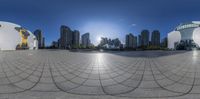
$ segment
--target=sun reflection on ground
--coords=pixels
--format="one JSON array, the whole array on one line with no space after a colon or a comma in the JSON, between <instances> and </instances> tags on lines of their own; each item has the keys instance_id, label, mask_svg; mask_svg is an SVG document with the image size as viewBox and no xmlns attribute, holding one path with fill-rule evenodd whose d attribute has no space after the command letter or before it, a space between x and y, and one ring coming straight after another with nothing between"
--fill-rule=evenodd
<instances>
[{"instance_id":1,"label":"sun reflection on ground","mask_svg":"<svg viewBox=\"0 0 200 99\"><path fill-rule=\"evenodd\" d=\"M196 50L195 49L192 53L192 57L193 63L197 63L196 62L198 58L198 51Z\"/></svg>"},{"instance_id":2,"label":"sun reflection on ground","mask_svg":"<svg viewBox=\"0 0 200 99\"><path fill-rule=\"evenodd\" d=\"M97 56L98 59L101 59L103 55L103 53L98 53Z\"/></svg>"}]
</instances>

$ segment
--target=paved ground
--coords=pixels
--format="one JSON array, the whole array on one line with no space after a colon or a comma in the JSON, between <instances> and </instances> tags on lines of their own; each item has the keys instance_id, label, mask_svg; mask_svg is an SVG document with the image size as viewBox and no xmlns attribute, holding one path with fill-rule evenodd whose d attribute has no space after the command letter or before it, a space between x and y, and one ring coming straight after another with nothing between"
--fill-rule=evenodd
<instances>
[{"instance_id":1,"label":"paved ground","mask_svg":"<svg viewBox=\"0 0 200 99\"><path fill-rule=\"evenodd\" d=\"M200 99L200 52L196 51L187 52L153 51L120 52L98 53L100 52L70 52L63 50L40 50L38 51L14 51L0 52L0 99L117 99L140 98L167 98L190 99Z\"/></svg>"}]
</instances>

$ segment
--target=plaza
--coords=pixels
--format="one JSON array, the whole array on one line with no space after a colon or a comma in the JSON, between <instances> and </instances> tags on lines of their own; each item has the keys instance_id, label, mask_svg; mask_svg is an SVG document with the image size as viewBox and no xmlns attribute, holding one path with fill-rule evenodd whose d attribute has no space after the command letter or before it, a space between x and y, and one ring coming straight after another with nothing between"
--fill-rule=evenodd
<instances>
[{"instance_id":1,"label":"plaza","mask_svg":"<svg viewBox=\"0 0 200 99\"><path fill-rule=\"evenodd\" d=\"M157 98L167 99L165 98L176 99L199 99L200 95L200 55L200 51L141 51L105 52L79 51L75 52L64 50L25 50L23 51L0 51L0 99L115 99L150 98L152 99Z\"/></svg>"}]
</instances>

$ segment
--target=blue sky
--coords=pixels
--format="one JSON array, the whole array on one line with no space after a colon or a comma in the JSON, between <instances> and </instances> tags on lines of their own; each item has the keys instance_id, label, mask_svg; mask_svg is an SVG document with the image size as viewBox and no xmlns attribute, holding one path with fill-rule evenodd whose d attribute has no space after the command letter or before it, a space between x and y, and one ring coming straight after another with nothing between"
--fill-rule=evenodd
<instances>
[{"instance_id":1,"label":"blue sky","mask_svg":"<svg viewBox=\"0 0 200 99\"><path fill-rule=\"evenodd\" d=\"M134 35L138 35L142 29L147 29L151 32L156 29L161 32L161 37L164 37L180 23L184 22L200 20L200 15L199 11L200 7L200 0L0 0L0 21L7 21L15 23L20 25L28 29L32 32L37 29L41 29L44 33L46 40L48 46L53 40L57 40L59 38L60 32L59 30L61 25L65 25L69 26L73 30L79 30L82 34L86 32L90 32L91 36L91 41L96 44L99 37L104 36L112 38L116 38L117 37L124 42L126 33L133 33Z\"/></svg>"}]
</instances>

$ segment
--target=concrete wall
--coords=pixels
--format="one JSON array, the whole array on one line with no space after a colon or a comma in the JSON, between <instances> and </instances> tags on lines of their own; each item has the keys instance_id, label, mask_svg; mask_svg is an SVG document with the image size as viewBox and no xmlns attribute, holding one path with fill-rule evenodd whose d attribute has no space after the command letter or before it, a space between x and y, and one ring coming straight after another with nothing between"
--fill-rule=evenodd
<instances>
[{"instance_id":1,"label":"concrete wall","mask_svg":"<svg viewBox=\"0 0 200 99\"><path fill-rule=\"evenodd\" d=\"M180 42L181 38L181 35L179 31L173 31L169 33L168 34L168 48L170 49L174 49L174 46L175 42Z\"/></svg>"}]
</instances>

